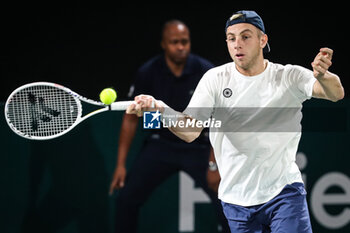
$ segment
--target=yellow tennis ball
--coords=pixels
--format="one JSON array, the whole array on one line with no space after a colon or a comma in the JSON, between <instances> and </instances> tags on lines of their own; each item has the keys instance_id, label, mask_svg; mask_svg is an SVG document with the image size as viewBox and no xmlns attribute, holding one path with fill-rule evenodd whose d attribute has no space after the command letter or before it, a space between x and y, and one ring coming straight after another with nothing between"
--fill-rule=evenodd
<instances>
[{"instance_id":1,"label":"yellow tennis ball","mask_svg":"<svg viewBox=\"0 0 350 233\"><path fill-rule=\"evenodd\" d=\"M117 98L117 94L115 90L111 88L105 88L100 94L100 98L101 102L107 105L109 105L113 103Z\"/></svg>"}]
</instances>

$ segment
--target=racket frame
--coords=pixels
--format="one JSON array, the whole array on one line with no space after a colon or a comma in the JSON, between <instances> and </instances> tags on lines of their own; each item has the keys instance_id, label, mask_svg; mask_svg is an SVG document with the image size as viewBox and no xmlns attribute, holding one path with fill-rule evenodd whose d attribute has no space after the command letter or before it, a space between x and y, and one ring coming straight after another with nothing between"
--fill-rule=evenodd
<instances>
[{"instance_id":1,"label":"racket frame","mask_svg":"<svg viewBox=\"0 0 350 233\"><path fill-rule=\"evenodd\" d=\"M59 137L69 132L77 125L88 118L102 112L113 110L111 111L119 111L126 110L127 107L135 101L123 101L115 102L110 105L106 105L101 102L89 99L78 94L70 89L59 84L48 82L33 82L35 83L30 83L19 87L12 92L8 98L5 105L4 112L7 123L12 130L18 135L27 139L36 140L47 140ZM72 96L77 105L77 117L74 123L62 132L53 135L47 136L35 136L22 132L15 127L11 122L8 116L9 112L8 106L12 99L15 94L22 90L31 87L35 86L49 86L60 89L64 91ZM83 110L82 106L81 101L85 102L89 104L102 107L102 108L96 110L89 113L82 117Z\"/></svg>"}]
</instances>

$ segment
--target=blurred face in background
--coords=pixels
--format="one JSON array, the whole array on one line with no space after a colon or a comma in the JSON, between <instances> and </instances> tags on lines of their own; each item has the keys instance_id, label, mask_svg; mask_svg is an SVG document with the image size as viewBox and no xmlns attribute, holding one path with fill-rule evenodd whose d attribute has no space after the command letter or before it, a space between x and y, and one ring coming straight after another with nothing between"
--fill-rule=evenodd
<instances>
[{"instance_id":1,"label":"blurred face in background","mask_svg":"<svg viewBox=\"0 0 350 233\"><path fill-rule=\"evenodd\" d=\"M185 25L177 23L173 23L165 26L162 36L161 46L165 53L166 58L172 62L178 65L185 63L190 52L191 46L190 38L190 34L189 30Z\"/></svg>"}]
</instances>

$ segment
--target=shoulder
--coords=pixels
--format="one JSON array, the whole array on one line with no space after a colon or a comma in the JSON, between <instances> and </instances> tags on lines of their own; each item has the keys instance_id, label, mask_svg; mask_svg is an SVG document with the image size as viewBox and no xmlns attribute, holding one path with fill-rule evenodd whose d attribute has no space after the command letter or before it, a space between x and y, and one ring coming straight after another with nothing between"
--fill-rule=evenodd
<instances>
[{"instance_id":1,"label":"shoulder","mask_svg":"<svg viewBox=\"0 0 350 233\"><path fill-rule=\"evenodd\" d=\"M289 86L294 83L295 84L300 83L301 80L306 80L313 79L313 72L310 70L301 66L297 65L290 65L292 64L283 65L276 63L269 62L269 69L268 73L271 81L272 80L277 81L281 81Z\"/></svg>"},{"instance_id":2,"label":"shoulder","mask_svg":"<svg viewBox=\"0 0 350 233\"><path fill-rule=\"evenodd\" d=\"M196 66L202 68L203 70L207 70L213 68L214 66L210 61L198 55L191 53L188 58L188 63L192 66Z\"/></svg>"},{"instance_id":3,"label":"shoulder","mask_svg":"<svg viewBox=\"0 0 350 233\"><path fill-rule=\"evenodd\" d=\"M234 64L235 63L231 62L229 63L228 63L214 67L207 71L206 74L208 76L219 78L230 78L233 73Z\"/></svg>"},{"instance_id":4,"label":"shoulder","mask_svg":"<svg viewBox=\"0 0 350 233\"><path fill-rule=\"evenodd\" d=\"M140 66L138 70L138 73L142 73L147 72L156 68L158 69L161 65L164 58L162 55L158 55L150 59Z\"/></svg>"},{"instance_id":5,"label":"shoulder","mask_svg":"<svg viewBox=\"0 0 350 233\"><path fill-rule=\"evenodd\" d=\"M291 93L301 102L302 102L311 97L312 95L313 86L316 80L313 75L313 71L299 65L294 65L289 64L285 65L276 65L276 70L280 72L280 75L276 75L282 80L282 82L286 88Z\"/></svg>"},{"instance_id":6,"label":"shoulder","mask_svg":"<svg viewBox=\"0 0 350 233\"><path fill-rule=\"evenodd\" d=\"M285 75L290 76L299 75L302 73L308 73L312 72L312 71L306 68L299 65L295 65L289 64L284 65L276 63L269 62L270 68L271 66L271 71L279 72L283 72Z\"/></svg>"},{"instance_id":7,"label":"shoulder","mask_svg":"<svg viewBox=\"0 0 350 233\"><path fill-rule=\"evenodd\" d=\"M219 85L220 86L224 84L229 82L233 74L233 69L234 63L232 62L230 62L210 69L204 74L201 80L201 82L206 83L208 83L208 85L218 86Z\"/></svg>"}]
</instances>

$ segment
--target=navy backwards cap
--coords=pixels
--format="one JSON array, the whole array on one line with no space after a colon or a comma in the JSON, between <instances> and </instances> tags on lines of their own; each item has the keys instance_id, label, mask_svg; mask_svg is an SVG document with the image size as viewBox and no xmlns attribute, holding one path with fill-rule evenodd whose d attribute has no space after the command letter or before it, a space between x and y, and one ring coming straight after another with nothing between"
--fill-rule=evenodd
<instances>
[{"instance_id":1,"label":"navy backwards cap","mask_svg":"<svg viewBox=\"0 0 350 233\"><path fill-rule=\"evenodd\" d=\"M227 29L229 26L241 23L248 23L253 25L259 29L264 33L265 33L265 29L263 21L261 17L254 11L253 11L241 10L243 11L238 11L236 12L227 20L225 28L225 34L227 31ZM268 43L267 43L263 50L266 53L270 52L270 47Z\"/></svg>"}]
</instances>

